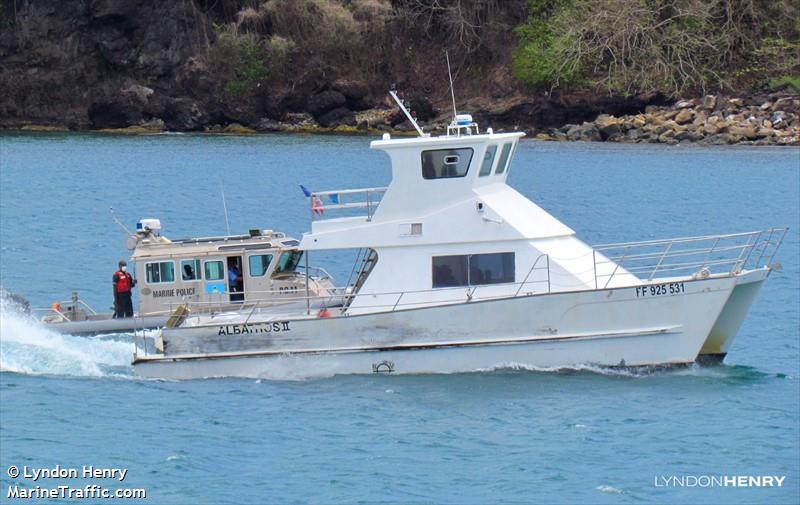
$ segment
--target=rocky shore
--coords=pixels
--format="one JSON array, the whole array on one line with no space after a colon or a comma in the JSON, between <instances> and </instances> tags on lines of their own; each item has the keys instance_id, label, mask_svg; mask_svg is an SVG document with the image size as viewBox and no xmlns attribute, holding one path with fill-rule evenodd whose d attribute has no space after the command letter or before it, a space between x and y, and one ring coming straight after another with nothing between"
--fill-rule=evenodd
<instances>
[{"instance_id":1,"label":"rocky shore","mask_svg":"<svg viewBox=\"0 0 800 505\"><path fill-rule=\"evenodd\" d=\"M763 145L800 145L800 95L784 94L774 94L766 96L744 98L709 95L702 98L677 100L674 105L664 107L648 106L643 113L618 117L606 114L599 115L596 119L579 124L570 124L538 133L535 138L543 140L570 141L574 140L640 143L661 143L671 145L688 142L694 142L715 145L738 144Z\"/></svg>"},{"instance_id":2,"label":"rocky shore","mask_svg":"<svg viewBox=\"0 0 800 505\"><path fill-rule=\"evenodd\" d=\"M467 108L483 127L492 126L495 131L523 130L536 139L548 141L578 141L675 144L696 143L711 145L800 145L800 95L783 92L769 95L742 98L717 95L677 100L673 105L644 105L648 102L579 104L560 105L552 101L538 103L519 99L499 107L489 103L479 103ZM396 135L414 134L413 127L390 100L379 100L351 91L349 95L330 89L311 96L307 101L308 112L290 112L259 118L247 117L242 121L223 116L220 122L209 121L190 129L172 117L159 118L149 99L154 91L134 84L126 91L137 99L108 104L106 112L113 121L77 129L122 134L151 134L172 131L215 134L251 134L271 132L299 133L378 134L389 132ZM424 98L414 100L415 113L426 131L436 134L444 132L450 119L450 109L439 109ZM68 125L28 123L5 128L28 131L67 131L76 129ZM560 119L587 117L582 123L558 126ZM634 111L630 113L608 114L605 110Z\"/></svg>"}]
</instances>

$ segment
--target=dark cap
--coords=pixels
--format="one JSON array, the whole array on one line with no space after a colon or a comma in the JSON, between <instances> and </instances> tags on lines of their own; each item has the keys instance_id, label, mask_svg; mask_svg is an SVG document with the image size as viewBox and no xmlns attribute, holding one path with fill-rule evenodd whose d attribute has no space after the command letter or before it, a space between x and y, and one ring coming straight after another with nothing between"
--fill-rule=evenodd
<instances>
[{"instance_id":1,"label":"dark cap","mask_svg":"<svg viewBox=\"0 0 800 505\"><path fill-rule=\"evenodd\" d=\"M127 264L125 260L120 260L118 264L121 268L121 266L126 266Z\"/></svg>"}]
</instances>

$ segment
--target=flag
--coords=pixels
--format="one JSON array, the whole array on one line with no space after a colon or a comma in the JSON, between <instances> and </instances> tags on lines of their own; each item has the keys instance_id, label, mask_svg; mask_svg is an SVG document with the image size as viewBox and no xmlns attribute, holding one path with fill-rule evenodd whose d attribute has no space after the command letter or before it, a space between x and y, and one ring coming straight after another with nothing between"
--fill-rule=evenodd
<instances>
[{"instance_id":1,"label":"flag","mask_svg":"<svg viewBox=\"0 0 800 505\"><path fill-rule=\"evenodd\" d=\"M306 187L304 185L300 184L299 186L302 191L306 197L310 197L312 196L312 192Z\"/></svg>"}]
</instances>

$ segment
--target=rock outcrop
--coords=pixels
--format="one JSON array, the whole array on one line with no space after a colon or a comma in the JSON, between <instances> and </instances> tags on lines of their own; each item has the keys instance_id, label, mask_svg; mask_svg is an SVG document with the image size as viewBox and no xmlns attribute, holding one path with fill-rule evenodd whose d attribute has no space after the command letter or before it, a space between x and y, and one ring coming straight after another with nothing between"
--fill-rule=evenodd
<instances>
[{"instance_id":1,"label":"rock outcrop","mask_svg":"<svg viewBox=\"0 0 800 505\"><path fill-rule=\"evenodd\" d=\"M570 124L538 134L537 138L545 140L571 140L677 144L683 142L698 142L717 145L731 144L780 145L800 145L800 96L791 94L775 94L771 95L742 98L711 95L692 100L678 100L674 105L665 107L648 106L641 114L616 116L603 113L593 120L578 124Z\"/></svg>"}]
</instances>

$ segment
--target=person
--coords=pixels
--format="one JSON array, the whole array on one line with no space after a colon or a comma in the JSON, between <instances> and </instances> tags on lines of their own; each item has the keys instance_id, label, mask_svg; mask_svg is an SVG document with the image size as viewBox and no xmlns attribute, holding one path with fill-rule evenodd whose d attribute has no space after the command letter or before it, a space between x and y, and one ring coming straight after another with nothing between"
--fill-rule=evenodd
<instances>
[{"instance_id":1,"label":"person","mask_svg":"<svg viewBox=\"0 0 800 505\"><path fill-rule=\"evenodd\" d=\"M119 269L114 274L112 278L114 296L115 318L133 317L132 294L132 288L136 285L136 281L127 271L127 265L125 260L119 260Z\"/></svg>"},{"instance_id":2,"label":"person","mask_svg":"<svg viewBox=\"0 0 800 505\"><path fill-rule=\"evenodd\" d=\"M241 293L241 285L240 274L236 264L234 263L230 263L228 269L228 275L230 294L231 292L230 299L233 302L239 302L243 301L244 297L243 293Z\"/></svg>"}]
</instances>

